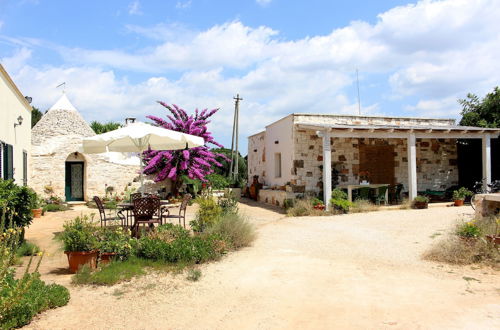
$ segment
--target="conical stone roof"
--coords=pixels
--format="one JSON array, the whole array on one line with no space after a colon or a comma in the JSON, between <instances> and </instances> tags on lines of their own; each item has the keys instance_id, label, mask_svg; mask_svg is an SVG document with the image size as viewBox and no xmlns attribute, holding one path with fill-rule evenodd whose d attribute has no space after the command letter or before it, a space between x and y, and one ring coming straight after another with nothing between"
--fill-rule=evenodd
<instances>
[{"instance_id":1,"label":"conical stone roof","mask_svg":"<svg viewBox=\"0 0 500 330\"><path fill-rule=\"evenodd\" d=\"M66 135L74 135L84 137L94 136L95 133L79 113L69 100L65 94L63 94L60 99L56 102L32 129L32 145L39 145L46 140L54 137Z\"/></svg>"}]
</instances>

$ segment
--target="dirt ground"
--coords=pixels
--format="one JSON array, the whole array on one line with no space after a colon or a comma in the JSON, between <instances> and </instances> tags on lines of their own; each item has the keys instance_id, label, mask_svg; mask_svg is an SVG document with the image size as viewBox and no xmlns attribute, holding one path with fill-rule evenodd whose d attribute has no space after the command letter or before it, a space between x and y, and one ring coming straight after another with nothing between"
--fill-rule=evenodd
<instances>
[{"instance_id":1,"label":"dirt ground","mask_svg":"<svg viewBox=\"0 0 500 330\"><path fill-rule=\"evenodd\" d=\"M43 279L68 286L71 292L71 300L67 306L42 313L27 328L38 329L299 329L500 329L500 274L489 268L451 266L421 260L420 255L451 228L455 220L472 214L470 207L437 207L426 210L395 210L327 217L286 218L271 207L263 208L253 202L239 205L257 227L258 237L253 246L228 255L219 261L199 266L203 277L197 282L188 281L185 274L171 274L155 273L110 287L71 286L66 257L52 238L54 232L61 231L63 221L78 214L93 212L83 207L62 213L55 213L36 220L27 232L27 238L49 252L40 269Z\"/></svg>"}]
</instances>

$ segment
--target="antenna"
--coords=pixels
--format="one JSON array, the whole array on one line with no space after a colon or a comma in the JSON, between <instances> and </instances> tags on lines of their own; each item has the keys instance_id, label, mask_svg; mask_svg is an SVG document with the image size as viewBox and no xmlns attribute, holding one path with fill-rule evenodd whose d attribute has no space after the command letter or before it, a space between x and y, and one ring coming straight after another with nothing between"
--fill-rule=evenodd
<instances>
[{"instance_id":1,"label":"antenna","mask_svg":"<svg viewBox=\"0 0 500 330\"><path fill-rule=\"evenodd\" d=\"M66 82L64 82L55 87L58 88L62 86L63 86L63 93L65 93L65 90Z\"/></svg>"},{"instance_id":2,"label":"antenna","mask_svg":"<svg viewBox=\"0 0 500 330\"><path fill-rule=\"evenodd\" d=\"M356 72L357 86L358 103L358 115L361 115L361 109L360 98L359 81L358 68L356 68Z\"/></svg>"}]
</instances>

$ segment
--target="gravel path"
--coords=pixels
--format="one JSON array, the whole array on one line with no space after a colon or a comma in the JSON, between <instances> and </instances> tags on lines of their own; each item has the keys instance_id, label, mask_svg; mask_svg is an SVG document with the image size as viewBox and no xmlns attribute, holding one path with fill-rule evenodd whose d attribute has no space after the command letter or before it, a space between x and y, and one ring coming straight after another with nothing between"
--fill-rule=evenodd
<instances>
[{"instance_id":1,"label":"gravel path","mask_svg":"<svg viewBox=\"0 0 500 330\"><path fill-rule=\"evenodd\" d=\"M500 274L488 268L462 267L437 264L421 260L420 255L442 234L449 230L456 219L470 214L471 208L438 207L425 210L396 210L328 217L285 218L271 208L263 209L252 203L239 207L257 226L259 235L253 246L228 255L220 261L200 266L203 276L198 282L188 282L185 274L176 275L155 273L112 287L71 287L71 300L68 306L43 313L27 327L34 329L186 329L280 329L286 328L315 329L349 328L358 329L500 329ZM39 219L28 231L27 236L53 253L43 263L42 274L44 279L68 285L71 277L63 271L68 264L48 235L60 229L63 219L88 210L82 209ZM467 282L464 277L476 279Z\"/></svg>"}]
</instances>

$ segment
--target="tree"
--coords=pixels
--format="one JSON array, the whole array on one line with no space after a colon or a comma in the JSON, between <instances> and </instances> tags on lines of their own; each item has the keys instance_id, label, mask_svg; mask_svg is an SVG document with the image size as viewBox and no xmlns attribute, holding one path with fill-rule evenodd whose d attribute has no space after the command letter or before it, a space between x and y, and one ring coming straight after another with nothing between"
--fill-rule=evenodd
<instances>
[{"instance_id":1,"label":"tree","mask_svg":"<svg viewBox=\"0 0 500 330\"><path fill-rule=\"evenodd\" d=\"M92 121L90 125L96 134L100 134L115 130L122 127L123 126L119 123L115 122L101 123L96 121Z\"/></svg>"},{"instance_id":2,"label":"tree","mask_svg":"<svg viewBox=\"0 0 500 330\"><path fill-rule=\"evenodd\" d=\"M33 128L36 124L42 117L43 115L41 111L39 111L39 109L35 107L32 107L31 118L31 128Z\"/></svg>"},{"instance_id":3,"label":"tree","mask_svg":"<svg viewBox=\"0 0 500 330\"><path fill-rule=\"evenodd\" d=\"M225 157L219 156L215 159L222 164L222 167L218 167L214 168L215 173L228 177L229 176L230 168L231 150L226 148L220 148L216 149L212 149L213 152L224 155ZM247 162L245 158L239 153L238 166L238 179L241 180L246 181L247 177Z\"/></svg>"},{"instance_id":4,"label":"tree","mask_svg":"<svg viewBox=\"0 0 500 330\"><path fill-rule=\"evenodd\" d=\"M151 150L144 152L144 160L146 165L144 169L144 174L155 174L155 182L163 181L167 178L176 181L180 178L186 177L192 180L199 180L206 182L205 177L214 172L214 166L220 167L223 165L215 159L218 157L224 157L224 155L212 152L206 144L212 144L223 149L223 146L216 142L213 138L211 132L207 131L208 118L214 115L219 109L214 109L210 111L206 109L199 112L197 108L194 115L188 115L186 111L180 108L176 105L171 106L163 102L158 102L168 110L171 114L166 116L167 120L153 116L146 117L154 121L156 125L168 129L202 137L205 142L204 146L188 149L171 151Z\"/></svg>"},{"instance_id":5,"label":"tree","mask_svg":"<svg viewBox=\"0 0 500 330\"><path fill-rule=\"evenodd\" d=\"M488 93L481 101L477 95L469 93L465 99L458 99L463 108L461 112L462 118L459 125L495 128L500 127L500 90L498 86L494 88L493 92Z\"/></svg>"}]
</instances>

